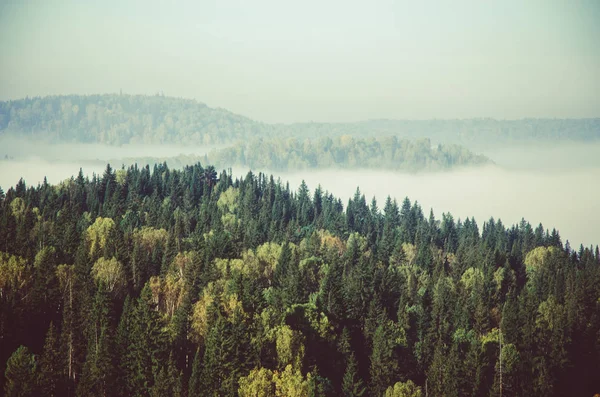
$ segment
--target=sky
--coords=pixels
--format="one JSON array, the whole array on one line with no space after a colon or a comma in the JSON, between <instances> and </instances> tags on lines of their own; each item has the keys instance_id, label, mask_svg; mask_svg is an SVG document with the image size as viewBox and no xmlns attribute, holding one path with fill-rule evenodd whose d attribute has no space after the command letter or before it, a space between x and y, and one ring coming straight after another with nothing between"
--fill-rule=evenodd
<instances>
[{"instance_id":1,"label":"sky","mask_svg":"<svg viewBox=\"0 0 600 397\"><path fill-rule=\"evenodd\" d=\"M414 1L288 0L102 0L0 0L0 101L31 96L106 93L155 94L191 98L215 107L220 107L264 122L351 121L382 118L403 119L459 118L490 117L504 119L531 117L567 118L600 117L600 2L593 0Z\"/></svg>"}]
</instances>

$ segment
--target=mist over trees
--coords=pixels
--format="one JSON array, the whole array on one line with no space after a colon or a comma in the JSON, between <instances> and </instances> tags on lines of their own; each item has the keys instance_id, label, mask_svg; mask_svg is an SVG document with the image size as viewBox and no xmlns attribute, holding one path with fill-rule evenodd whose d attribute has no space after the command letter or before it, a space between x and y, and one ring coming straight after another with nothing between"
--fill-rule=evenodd
<instances>
[{"instance_id":1,"label":"mist over trees","mask_svg":"<svg viewBox=\"0 0 600 397\"><path fill-rule=\"evenodd\" d=\"M490 160L484 156L475 154L461 146L439 144L433 148L430 139L409 140L391 137L362 139L345 136L314 140L300 140L293 138L285 140L272 139L268 140L258 139L209 153L208 160L218 166L237 165L247 166L255 170L297 170L321 168L353 168L398 170L414 172L443 170L463 166L473 166L489 164Z\"/></svg>"},{"instance_id":2,"label":"mist over trees","mask_svg":"<svg viewBox=\"0 0 600 397\"><path fill-rule=\"evenodd\" d=\"M0 102L0 133L31 137L57 142L82 142L115 145L130 143L171 143L204 145L234 143L241 140L289 137L314 139L347 135L364 138L390 136L415 139L428 138L435 144L439 143L484 146L504 145L528 142L583 141L600 141L600 119L532 119L510 120L480 119L450 120L372 120L350 123L319 123L269 124L255 121L220 108L214 109L194 100L166 97L159 95L152 96L107 94L84 96L75 95L39 97Z\"/></svg>"},{"instance_id":3,"label":"mist over trees","mask_svg":"<svg viewBox=\"0 0 600 397\"><path fill-rule=\"evenodd\" d=\"M7 395L274 396L431 396L498 395L528 396L593 395L600 387L600 253L597 247L570 247L557 231L523 222L509 227L498 220L456 219L448 212L437 218L409 200L369 201L359 190L346 204L321 187L311 190L304 182L295 190L267 175L249 173L242 179L197 163L178 171L161 164L115 171L108 165L102 175L87 178L82 174L56 185L27 186L23 180L0 195L0 358L3 389Z\"/></svg>"}]
</instances>

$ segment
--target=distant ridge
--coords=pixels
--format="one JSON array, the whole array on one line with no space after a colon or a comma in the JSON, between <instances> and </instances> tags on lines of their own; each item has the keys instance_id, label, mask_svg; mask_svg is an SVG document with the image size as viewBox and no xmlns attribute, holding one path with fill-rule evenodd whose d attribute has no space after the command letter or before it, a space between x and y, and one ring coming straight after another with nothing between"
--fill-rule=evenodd
<instances>
[{"instance_id":1,"label":"distant ridge","mask_svg":"<svg viewBox=\"0 0 600 397\"><path fill-rule=\"evenodd\" d=\"M468 147L529 142L556 141L600 141L600 118L580 119L540 119L498 120L489 118L445 120L398 120L380 119L346 123L331 123L309 122L286 124L272 124L256 121L221 108L212 108L195 100L161 96L104 94L83 96L76 95L37 97L0 102L0 134L8 134L45 140L53 142L80 142L116 145L131 143L164 143L204 145L233 143L256 138L270 139L276 137L316 138L348 135L367 138L372 137L395 136L403 138L429 138L434 143L451 143L464 145Z\"/></svg>"}]
</instances>

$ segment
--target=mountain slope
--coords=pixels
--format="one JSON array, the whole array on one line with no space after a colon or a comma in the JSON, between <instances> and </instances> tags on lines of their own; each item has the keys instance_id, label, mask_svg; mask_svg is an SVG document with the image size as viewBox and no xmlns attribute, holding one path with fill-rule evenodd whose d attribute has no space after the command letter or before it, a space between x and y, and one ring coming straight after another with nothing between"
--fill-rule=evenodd
<instances>
[{"instance_id":1,"label":"mountain slope","mask_svg":"<svg viewBox=\"0 0 600 397\"><path fill-rule=\"evenodd\" d=\"M90 142L114 145L136 143L221 144L256 138L290 137L315 138L348 135L362 137L396 136L406 138L429 138L435 143L448 143L461 144L471 148L478 146L488 147L499 144L507 145L526 142L563 141L600 141L600 118L586 119L533 119L511 120L477 119L452 120L372 120L350 123L313 123L271 124L258 122L222 109L211 108L202 103L192 100L159 96L125 95L107 94L84 96L73 95L30 98L0 103L0 133L41 138L56 142Z\"/></svg>"}]
</instances>

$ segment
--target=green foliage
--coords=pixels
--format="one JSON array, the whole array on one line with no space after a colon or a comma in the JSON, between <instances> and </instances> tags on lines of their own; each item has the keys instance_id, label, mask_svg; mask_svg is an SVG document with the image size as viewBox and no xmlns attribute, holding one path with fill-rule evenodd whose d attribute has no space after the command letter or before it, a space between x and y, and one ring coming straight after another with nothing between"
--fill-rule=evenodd
<instances>
[{"instance_id":1,"label":"green foliage","mask_svg":"<svg viewBox=\"0 0 600 397\"><path fill-rule=\"evenodd\" d=\"M252 120L221 109L214 109L194 100L165 97L161 95L149 96L118 94L81 96L76 95L39 97L4 102L0 102L0 133L59 141L74 142L93 142L114 145L142 143L178 143L188 145L201 145L227 143L253 138L296 137L300 139L325 136L338 137L346 135L368 137L394 134L414 138L428 137L440 142L456 142L489 146L498 144L532 142L539 139L593 141L598 139L599 119L562 120L558 119L495 120L491 119L439 120L373 120L350 123L322 123L268 124ZM241 147L236 153L240 157L248 154ZM323 147L331 146L331 141L323 140ZM384 152L387 157L394 152L388 148ZM331 150L331 156L335 158L340 154ZM391 139L383 142L389 147Z\"/></svg>"},{"instance_id":2,"label":"green foliage","mask_svg":"<svg viewBox=\"0 0 600 397\"><path fill-rule=\"evenodd\" d=\"M319 187L312 193L304 183L296 193L270 176L250 173L241 180L198 164L175 171L162 164L153 167L132 167L116 172L109 166L101 177L78 177L55 186L26 187L23 181L7 191L0 206L0 372L6 373L1 386L12 394L149 396L153 395L274 396L459 395L541 395L592 395L600 386L594 370L600 366L598 336L600 332L600 258L597 249L581 247L577 252L561 245L559 233L531 227L525 220L508 228L493 219L480 226L472 219L457 221L448 213L439 221L406 198L399 207L390 197L381 212L375 199L369 204L359 189L346 205ZM340 144L361 147L359 140L340 138ZM390 148L382 144L386 156L392 156ZM20 345L40 354L37 359Z\"/></svg>"},{"instance_id":3,"label":"green foliage","mask_svg":"<svg viewBox=\"0 0 600 397\"><path fill-rule=\"evenodd\" d=\"M360 397L366 394L366 388L363 383L363 382L358 373L357 363L355 357L353 353L348 356L346 368L342 382L342 392L345 397Z\"/></svg>"},{"instance_id":4,"label":"green foliage","mask_svg":"<svg viewBox=\"0 0 600 397\"><path fill-rule=\"evenodd\" d=\"M372 395L381 395L386 389L387 385L391 384L398 378L399 362L399 358L397 354L397 347L404 345L406 342L406 337L404 329L389 320L377 327L373 336L373 348L371 356L370 374L371 378L371 389Z\"/></svg>"},{"instance_id":5,"label":"green foliage","mask_svg":"<svg viewBox=\"0 0 600 397\"><path fill-rule=\"evenodd\" d=\"M105 248L111 235L115 228L115 222L110 218L97 217L93 224L89 226L86 232L86 238L89 244L89 255L92 257Z\"/></svg>"},{"instance_id":6,"label":"green foliage","mask_svg":"<svg viewBox=\"0 0 600 397\"><path fill-rule=\"evenodd\" d=\"M125 288L126 284L124 270L122 264L114 257L107 259L101 256L94 264L92 268L92 275L97 283L101 283L108 292L117 295Z\"/></svg>"},{"instance_id":7,"label":"green foliage","mask_svg":"<svg viewBox=\"0 0 600 397\"><path fill-rule=\"evenodd\" d=\"M23 397L35 395L35 380L37 363L34 355L29 353L29 349L21 345L10 357L7 362L5 373L6 382L4 391L7 397Z\"/></svg>"},{"instance_id":8,"label":"green foliage","mask_svg":"<svg viewBox=\"0 0 600 397\"><path fill-rule=\"evenodd\" d=\"M55 326L51 323L47 333L45 342L39 362L39 389L43 395L53 397L62 395L62 387L63 375L61 365L60 348L57 330Z\"/></svg>"},{"instance_id":9,"label":"green foliage","mask_svg":"<svg viewBox=\"0 0 600 397\"><path fill-rule=\"evenodd\" d=\"M294 138L284 139L271 139L267 141L262 139L252 140L232 147L211 152L208 156L211 162L220 165L235 164L256 169L295 170L322 168L372 168L411 171L434 170L446 169L455 166L488 164L490 160L483 156L476 155L464 148L454 145L439 145L433 148L429 139L415 140L400 140L394 137L372 139L357 139L347 136L300 141Z\"/></svg>"},{"instance_id":10,"label":"green foliage","mask_svg":"<svg viewBox=\"0 0 600 397\"><path fill-rule=\"evenodd\" d=\"M275 384L273 381L273 371L265 368L256 369L255 367L247 376L240 377L238 393L239 397L276 397L275 388Z\"/></svg>"},{"instance_id":11,"label":"green foliage","mask_svg":"<svg viewBox=\"0 0 600 397\"><path fill-rule=\"evenodd\" d=\"M30 266L28 266L27 261L23 258L5 253L0 252L0 298L4 301L15 302L25 297L27 288L31 282L32 274Z\"/></svg>"},{"instance_id":12,"label":"green foliage","mask_svg":"<svg viewBox=\"0 0 600 397\"><path fill-rule=\"evenodd\" d=\"M301 369L305 351L304 344L304 337L300 332L292 330L289 326L284 325L277 328L275 332L276 347L279 366L281 368L286 368L289 364L295 369Z\"/></svg>"},{"instance_id":13,"label":"green foliage","mask_svg":"<svg viewBox=\"0 0 600 397\"><path fill-rule=\"evenodd\" d=\"M422 397L422 392L421 388L417 386L410 380L406 382L398 382L392 386L387 389L385 393L385 397Z\"/></svg>"}]
</instances>

